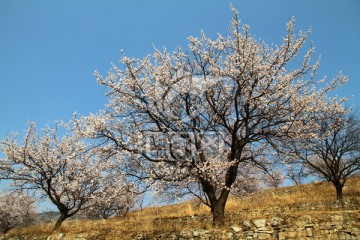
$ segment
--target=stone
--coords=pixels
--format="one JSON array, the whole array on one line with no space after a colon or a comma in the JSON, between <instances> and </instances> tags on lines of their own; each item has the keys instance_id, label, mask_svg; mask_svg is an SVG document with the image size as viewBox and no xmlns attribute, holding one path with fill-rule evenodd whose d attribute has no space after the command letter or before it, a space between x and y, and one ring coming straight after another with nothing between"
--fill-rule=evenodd
<instances>
[{"instance_id":1,"label":"stone","mask_svg":"<svg viewBox=\"0 0 360 240\"><path fill-rule=\"evenodd\" d=\"M313 228L311 227L307 227L305 228L306 232L306 236L309 237L313 237Z\"/></svg>"},{"instance_id":2,"label":"stone","mask_svg":"<svg viewBox=\"0 0 360 240\"><path fill-rule=\"evenodd\" d=\"M284 232L279 232L278 237L279 240L285 240L286 238L286 233Z\"/></svg>"},{"instance_id":3,"label":"stone","mask_svg":"<svg viewBox=\"0 0 360 240\"><path fill-rule=\"evenodd\" d=\"M322 230L330 230L331 228L332 227L328 224L324 225L320 225L319 229Z\"/></svg>"},{"instance_id":4,"label":"stone","mask_svg":"<svg viewBox=\"0 0 360 240\"><path fill-rule=\"evenodd\" d=\"M253 222L257 229L258 228L262 228L266 226L266 219L256 219L258 220L254 220Z\"/></svg>"},{"instance_id":5,"label":"stone","mask_svg":"<svg viewBox=\"0 0 360 240\"><path fill-rule=\"evenodd\" d=\"M270 226L276 227L282 225L284 223L284 219L276 217L273 217L271 220L270 224L272 225Z\"/></svg>"},{"instance_id":6,"label":"stone","mask_svg":"<svg viewBox=\"0 0 360 240\"><path fill-rule=\"evenodd\" d=\"M246 235L247 237L252 236L250 237L254 236L254 232L252 231L248 231L247 233L246 231Z\"/></svg>"},{"instance_id":7,"label":"stone","mask_svg":"<svg viewBox=\"0 0 360 240\"><path fill-rule=\"evenodd\" d=\"M297 237L297 233L294 231L291 231L287 232L287 237L292 238L296 238Z\"/></svg>"},{"instance_id":8,"label":"stone","mask_svg":"<svg viewBox=\"0 0 360 240\"><path fill-rule=\"evenodd\" d=\"M207 233L210 231L206 230L194 230L193 233L194 238L195 237L199 237L207 235Z\"/></svg>"},{"instance_id":9,"label":"stone","mask_svg":"<svg viewBox=\"0 0 360 240\"><path fill-rule=\"evenodd\" d=\"M259 233L272 234L274 233L274 230L266 228L261 228L257 229L258 234Z\"/></svg>"},{"instance_id":10,"label":"stone","mask_svg":"<svg viewBox=\"0 0 360 240\"><path fill-rule=\"evenodd\" d=\"M241 228L237 226L233 226L232 225L231 230L237 233L242 231L242 228Z\"/></svg>"},{"instance_id":11,"label":"stone","mask_svg":"<svg viewBox=\"0 0 360 240\"><path fill-rule=\"evenodd\" d=\"M180 236L186 238L190 238L194 236L193 231L187 230L183 230L180 232Z\"/></svg>"},{"instance_id":12,"label":"stone","mask_svg":"<svg viewBox=\"0 0 360 240\"><path fill-rule=\"evenodd\" d=\"M343 220L343 216L339 215L333 215L332 217L331 215L331 220L334 222L342 222Z\"/></svg>"},{"instance_id":13,"label":"stone","mask_svg":"<svg viewBox=\"0 0 360 240\"><path fill-rule=\"evenodd\" d=\"M229 233L226 233L226 239L235 239L233 238L237 236L233 233L231 232L227 232Z\"/></svg>"},{"instance_id":14,"label":"stone","mask_svg":"<svg viewBox=\"0 0 360 240\"><path fill-rule=\"evenodd\" d=\"M83 234L76 234L74 237L74 239L85 240L89 238L89 236L85 233L81 233Z\"/></svg>"},{"instance_id":15,"label":"stone","mask_svg":"<svg viewBox=\"0 0 360 240\"><path fill-rule=\"evenodd\" d=\"M249 220L245 220L247 221L243 222L243 226L245 230L250 230L252 227L251 221Z\"/></svg>"},{"instance_id":16,"label":"stone","mask_svg":"<svg viewBox=\"0 0 360 240\"><path fill-rule=\"evenodd\" d=\"M258 233L258 234L257 238L261 240L267 239L271 239L272 238L270 234L262 233Z\"/></svg>"},{"instance_id":17,"label":"stone","mask_svg":"<svg viewBox=\"0 0 360 240\"><path fill-rule=\"evenodd\" d=\"M50 236L48 238L50 237L50 239L59 240L60 240L66 235L64 233L60 233L55 236Z\"/></svg>"}]
</instances>

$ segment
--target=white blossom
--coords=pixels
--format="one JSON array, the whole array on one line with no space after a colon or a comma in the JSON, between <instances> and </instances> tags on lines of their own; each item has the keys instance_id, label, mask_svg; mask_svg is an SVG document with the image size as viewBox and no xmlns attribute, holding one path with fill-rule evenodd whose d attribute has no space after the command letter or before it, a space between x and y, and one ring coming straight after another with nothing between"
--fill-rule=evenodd
<instances>
[{"instance_id":1,"label":"white blossom","mask_svg":"<svg viewBox=\"0 0 360 240\"><path fill-rule=\"evenodd\" d=\"M212 208L214 223L223 221L223 211L230 191L236 187L241 192L241 180L247 177L245 170L249 165L260 171L268 171L278 159L274 157L281 147L281 143L294 139L310 139L318 137L314 133L319 127L319 122L337 112L343 112L342 104L344 100L336 98L330 99L327 94L346 81L346 77L340 75L328 85L322 86L323 79L315 80L318 63L312 64L311 57L315 51L312 46L301 59L299 55L311 31L294 34L295 20L291 19L287 25L287 33L280 46L270 46L252 37L249 25L241 26L236 10L233 8L234 17L229 29L229 36L219 36L213 41L202 32L201 37L189 37L189 51L178 49L172 53L155 49L154 53L142 59L130 58L124 55L120 61L121 67L113 66L108 75L104 77L99 73L95 73L98 83L107 87L109 102L106 110L98 115L84 119L86 129L97 138L102 140L124 154L129 165L142 167L136 170L138 175L140 170L149 182L162 180L153 187L164 191L175 186L180 196L189 192L202 198ZM297 65L287 66L292 62L301 62Z\"/></svg>"}]
</instances>

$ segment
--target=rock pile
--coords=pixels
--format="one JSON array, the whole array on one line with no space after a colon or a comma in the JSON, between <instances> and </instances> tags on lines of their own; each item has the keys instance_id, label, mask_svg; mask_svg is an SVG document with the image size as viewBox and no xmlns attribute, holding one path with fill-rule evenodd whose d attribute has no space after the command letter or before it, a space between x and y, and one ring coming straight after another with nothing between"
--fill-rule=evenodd
<instances>
[{"instance_id":1,"label":"rock pile","mask_svg":"<svg viewBox=\"0 0 360 240\"><path fill-rule=\"evenodd\" d=\"M360 219L358 216L354 218L348 215L347 219L342 215L335 215L327 219L329 217L313 217L309 215L305 215L298 218L291 218L286 220L278 217L274 217L269 219L261 219L247 220L238 225L234 225L230 228L225 230L219 230L215 229L211 230L183 230L170 233L166 233L156 234L149 238L149 236L140 235L135 238L139 239L179 239L183 240L212 239L230 239L234 240L257 239L261 240L270 239L284 240L287 239L315 239L319 240L332 239L337 240L360 239Z\"/></svg>"}]
</instances>

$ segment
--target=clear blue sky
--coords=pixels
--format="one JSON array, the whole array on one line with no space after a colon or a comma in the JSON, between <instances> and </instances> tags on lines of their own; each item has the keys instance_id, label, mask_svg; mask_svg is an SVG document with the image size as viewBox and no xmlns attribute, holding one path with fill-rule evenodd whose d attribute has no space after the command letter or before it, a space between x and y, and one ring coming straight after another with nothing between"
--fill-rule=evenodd
<instances>
[{"instance_id":1,"label":"clear blue sky","mask_svg":"<svg viewBox=\"0 0 360 240\"><path fill-rule=\"evenodd\" d=\"M154 45L161 49L164 45L171 51L178 45L186 47L187 43L186 38L191 35L198 36L202 28L210 37L218 33L227 34L227 28L232 16L228 1L212 0L184 0L180 1L162 0L103 1L85 0L70 1L32 0L0 0L0 138L14 130L20 132L27 128L26 121L36 121L40 127L59 119L68 120L74 111L86 115L91 112L97 112L106 102L103 88L97 84L92 74L97 68L104 76L109 69L111 61L116 63L120 56L120 50L124 48L126 55L140 57L151 53ZM321 64L319 77L326 74L330 80L341 70L350 77L348 84L339 90L339 95L354 96L350 103L360 106L359 90L360 86L360 0L324 0L264 0L252 1L233 1L233 5L237 8L242 22L250 25L253 34L269 42L279 43L285 32L285 23L295 15L298 30L306 30L311 26L314 32L310 37L316 48L316 54L321 55Z\"/></svg>"},{"instance_id":2,"label":"clear blue sky","mask_svg":"<svg viewBox=\"0 0 360 240\"><path fill-rule=\"evenodd\" d=\"M69 120L75 110L84 115L99 111L107 101L104 96L104 89L96 83L93 73L96 69L105 76L112 62L117 63L122 48L128 56L143 57L153 51L153 45L159 48L165 47L173 51L177 45L186 48L188 35L199 36L201 28L210 36L216 36L216 32L225 35L232 16L228 1L214 0L116 0L63 0L59 1L49 0L0 0L0 139L12 131L23 132L27 127L26 122L31 121L37 122L39 127L59 119ZM233 5L238 9L240 19L251 27L251 33L270 43L279 43L286 32L285 24L293 15L296 20L296 29L305 31L311 26L313 31L310 39L316 48L316 55L321 55L319 78L326 74L330 80L342 70L351 80L337 92L342 96L353 96L349 105L360 106L360 0L233 0Z\"/></svg>"}]
</instances>

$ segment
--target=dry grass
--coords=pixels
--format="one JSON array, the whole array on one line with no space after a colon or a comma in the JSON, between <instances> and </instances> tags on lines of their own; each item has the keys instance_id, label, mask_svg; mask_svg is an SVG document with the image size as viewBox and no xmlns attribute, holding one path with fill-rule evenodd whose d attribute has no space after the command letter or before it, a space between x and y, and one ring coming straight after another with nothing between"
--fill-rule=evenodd
<instances>
[{"instance_id":1,"label":"dry grass","mask_svg":"<svg viewBox=\"0 0 360 240\"><path fill-rule=\"evenodd\" d=\"M281 188L263 190L256 193L249 197L245 197L240 199L236 198L231 198L228 202L226 209L230 212L235 211L239 211L247 209L264 209L274 207L280 207L284 206L305 204L307 203L320 204L333 203L335 200L335 189L331 183L327 182L318 182L320 183L315 183L298 186L285 187ZM351 198L360 198L360 177L354 177L348 181L343 190L345 200Z\"/></svg>"},{"instance_id":2,"label":"dry grass","mask_svg":"<svg viewBox=\"0 0 360 240\"><path fill-rule=\"evenodd\" d=\"M150 216L155 217L179 217L195 215L195 214L199 214L198 209L198 207L194 206L197 204L194 202L186 202L178 204L173 204L157 207L152 207L146 208L140 211L135 211L128 213L128 217L138 218L140 217L141 218Z\"/></svg>"},{"instance_id":3,"label":"dry grass","mask_svg":"<svg viewBox=\"0 0 360 240\"><path fill-rule=\"evenodd\" d=\"M142 210L130 212L126 217L118 217L106 220L73 220L65 221L60 230L67 235L78 235L85 234L94 236L98 239L108 239L115 238L122 235L122 239L130 239L138 232L148 233L161 232L166 232L190 228L199 228L206 229L211 228L210 219L210 209L204 205L200 205L195 201L184 202L184 203L169 205L158 207L150 207ZM263 190L256 193L251 196L242 198L231 197L228 201L226 208L227 214L236 213L242 213L246 217L245 212L251 210L259 210L258 218L261 214L261 209L278 208L283 209L303 204L320 204L333 203L335 198L335 190L330 183L314 183L314 184ZM7 235L9 237L14 236L27 235L38 236L51 234L54 223L15 229L11 230ZM360 203L360 176L349 180L347 184L344 188L344 195L345 201L348 199L356 199ZM185 224L180 220L184 217L197 216L203 216L205 220L199 221L196 217L190 224ZM170 219L176 220L164 224ZM323 213L319 209L318 214Z\"/></svg>"}]
</instances>

